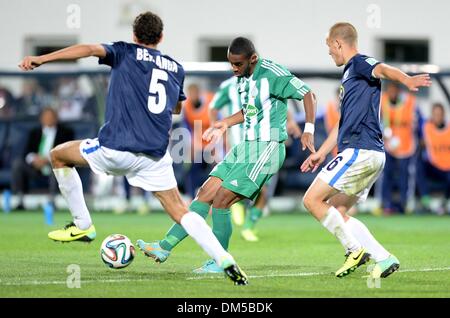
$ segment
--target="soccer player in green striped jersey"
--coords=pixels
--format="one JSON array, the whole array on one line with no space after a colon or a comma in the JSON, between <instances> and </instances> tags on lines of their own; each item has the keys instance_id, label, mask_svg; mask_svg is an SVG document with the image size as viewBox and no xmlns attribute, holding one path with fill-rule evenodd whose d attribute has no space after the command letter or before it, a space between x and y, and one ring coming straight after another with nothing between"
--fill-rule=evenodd
<instances>
[{"instance_id":1,"label":"soccer player in green striped jersey","mask_svg":"<svg viewBox=\"0 0 450 318\"><path fill-rule=\"evenodd\" d=\"M263 211L266 207L269 194L268 184L265 184L253 204L249 205L247 211L243 201L237 202L230 207L233 223L239 226L244 225L240 235L247 241L256 243L259 239L255 232L255 228L256 224L263 215ZM210 120L212 125L218 120L219 114L226 117L231 115L241 110L242 106L238 92L237 77L234 76L221 83L210 104ZM238 124L228 128L226 139L226 147L227 151L234 146L238 144L243 140L244 132L244 128L242 124ZM293 118L293 117L288 111L287 126L288 134L292 135L298 139L301 135L301 130ZM276 175L268 182L273 183L271 187L276 186Z\"/></svg>"},{"instance_id":2,"label":"soccer player in green striped jersey","mask_svg":"<svg viewBox=\"0 0 450 318\"><path fill-rule=\"evenodd\" d=\"M245 198L255 200L262 187L281 167L285 158L285 147L284 142L287 138L286 124L287 116L287 99L303 100L306 114L306 122L304 132L301 137L303 148L315 152L314 146L315 98L309 86L293 75L284 67L271 61L258 57L252 41L240 36L231 42L228 52L228 58L237 81L239 97L243 108L231 116L217 122L203 134L205 141L215 142L222 137L228 128L238 124L244 123L244 140L230 150L222 162L216 165L188 209L206 218L212 206L213 231L224 248L228 249L232 228L230 213L230 206ZM149 243L142 242L138 245L144 253L158 262L164 262L174 247L188 235L181 226L175 223L168 232L163 240ZM221 271L212 259L199 269L201 273Z\"/></svg>"}]
</instances>

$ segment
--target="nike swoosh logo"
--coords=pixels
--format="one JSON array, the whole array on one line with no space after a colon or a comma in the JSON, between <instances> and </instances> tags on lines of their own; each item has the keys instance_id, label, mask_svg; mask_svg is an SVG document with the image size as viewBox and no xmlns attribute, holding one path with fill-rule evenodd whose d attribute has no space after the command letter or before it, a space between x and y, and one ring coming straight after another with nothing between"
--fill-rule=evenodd
<instances>
[{"instance_id":1,"label":"nike swoosh logo","mask_svg":"<svg viewBox=\"0 0 450 318\"><path fill-rule=\"evenodd\" d=\"M71 237L74 237L80 235L81 233L76 234L74 235L72 231L70 234Z\"/></svg>"},{"instance_id":2,"label":"nike swoosh logo","mask_svg":"<svg viewBox=\"0 0 450 318\"><path fill-rule=\"evenodd\" d=\"M357 260L363 252L362 250L356 257L353 257L354 260Z\"/></svg>"}]
</instances>

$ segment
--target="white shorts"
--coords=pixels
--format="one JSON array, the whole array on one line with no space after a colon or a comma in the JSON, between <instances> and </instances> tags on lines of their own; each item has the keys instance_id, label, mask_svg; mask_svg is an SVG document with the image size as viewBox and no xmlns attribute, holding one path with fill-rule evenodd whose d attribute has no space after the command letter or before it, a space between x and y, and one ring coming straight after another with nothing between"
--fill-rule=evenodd
<instances>
[{"instance_id":1,"label":"white shorts","mask_svg":"<svg viewBox=\"0 0 450 318\"><path fill-rule=\"evenodd\" d=\"M385 153L371 150L347 148L339 154L323 168L317 177L339 191L348 195L359 197L358 202L362 202L366 199L371 188L383 170L385 162Z\"/></svg>"},{"instance_id":2,"label":"white shorts","mask_svg":"<svg viewBox=\"0 0 450 318\"><path fill-rule=\"evenodd\" d=\"M84 139L80 145L80 152L84 159L88 162L91 169L97 174L120 175L125 175L130 185L142 188L147 191L162 191L171 189L176 187L177 183L174 174L172 164L172 159L168 151L162 158L157 159L144 154L137 154L129 152L116 150L100 146L98 139Z\"/></svg>"}]
</instances>

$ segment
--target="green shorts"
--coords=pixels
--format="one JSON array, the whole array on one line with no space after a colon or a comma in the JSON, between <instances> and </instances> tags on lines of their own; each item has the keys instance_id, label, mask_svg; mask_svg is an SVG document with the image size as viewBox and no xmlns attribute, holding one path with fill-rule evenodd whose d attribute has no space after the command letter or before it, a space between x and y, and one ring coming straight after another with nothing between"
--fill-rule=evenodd
<instances>
[{"instance_id":1,"label":"green shorts","mask_svg":"<svg viewBox=\"0 0 450 318\"><path fill-rule=\"evenodd\" d=\"M281 167L285 159L286 153L284 142L270 141L244 141L232 148L223 160L211 171L210 176L218 177L223 181L221 186L252 200L258 195L263 186Z\"/></svg>"}]
</instances>

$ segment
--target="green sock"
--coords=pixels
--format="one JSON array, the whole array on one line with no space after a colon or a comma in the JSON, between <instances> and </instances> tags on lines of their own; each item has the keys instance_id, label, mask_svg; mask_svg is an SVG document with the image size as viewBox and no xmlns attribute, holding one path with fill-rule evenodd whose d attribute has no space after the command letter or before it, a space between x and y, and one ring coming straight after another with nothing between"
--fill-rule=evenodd
<instances>
[{"instance_id":1,"label":"green sock","mask_svg":"<svg viewBox=\"0 0 450 318\"><path fill-rule=\"evenodd\" d=\"M214 234L224 249L227 250L229 245L230 237L231 239L232 229L231 216L230 209L221 209L212 207L213 232Z\"/></svg>"},{"instance_id":2,"label":"green sock","mask_svg":"<svg viewBox=\"0 0 450 318\"><path fill-rule=\"evenodd\" d=\"M184 239L188 236L187 232L184 229L180 224L175 223L169 230L166 234L164 239L159 242L161 247L165 250L170 251ZM204 218L207 217L210 209L210 205L206 203L200 201L194 200L189 207L189 211L195 212Z\"/></svg>"},{"instance_id":3,"label":"green sock","mask_svg":"<svg viewBox=\"0 0 450 318\"><path fill-rule=\"evenodd\" d=\"M247 214L246 219L244 225L244 229L253 229L255 226L257 222L262 216L263 213L261 209L258 208L253 206L253 208L252 206Z\"/></svg>"}]
</instances>

